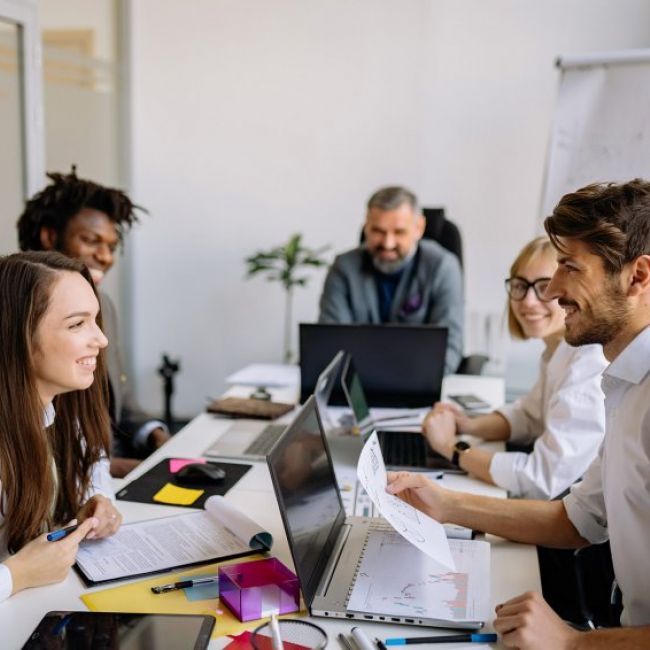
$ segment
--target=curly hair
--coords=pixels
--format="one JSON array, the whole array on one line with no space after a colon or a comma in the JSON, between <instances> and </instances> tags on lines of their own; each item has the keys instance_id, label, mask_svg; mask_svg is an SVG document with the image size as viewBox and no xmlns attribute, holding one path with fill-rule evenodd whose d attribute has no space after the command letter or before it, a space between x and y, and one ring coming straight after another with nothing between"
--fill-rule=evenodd
<instances>
[{"instance_id":1,"label":"curly hair","mask_svg":"<svg viewBox=\"0 0 650 650\"><path fill-rule=\"evenodd\" d=\"M650 254L650 182L638 178L625 183L595 183L563 196L549 217L545 219L544 226L554 246L562 252L562 238L577 239L584 242L592 252L602 258L605 270L611 275L620 273L623 266L640 256Z\"/></svg>"},{"instance_id":2,"label":"curly hair","mask_svg":"<svg viewBox=\"0 0 650 650\"><path fill-rule=\"evenodd\" d=\"M69 174L55 173L47 173L48 178L53 182L26 202L26 206L17 223L19 246L21 250L43 250L40 235L42 227L51 228L56 234L60 242L70 220L86 207L106 214L115 227L121 245L124 234L139 219L134 210L147 211L143 208L134 204L124 191L103 186L89 180L77 178L76 168L74 164Z\"/></svg>"}]
</instances>

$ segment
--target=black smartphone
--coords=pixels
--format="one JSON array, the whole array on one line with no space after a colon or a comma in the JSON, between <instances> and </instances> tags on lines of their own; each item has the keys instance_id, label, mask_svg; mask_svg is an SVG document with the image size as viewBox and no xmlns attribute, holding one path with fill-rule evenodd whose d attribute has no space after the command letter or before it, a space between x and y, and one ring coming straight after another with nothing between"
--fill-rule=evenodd
<instances>
[{"instance_id":1,"label":"black smartphone","mask_svg":"<svg viewBox=\"0 0 650 650\"><path fill-rule=\"evenodd\" d=\"M460 405L465 411L486 411L491 410L491 406L489 403L477 396L472 394L459 394L457 395L448 395L448 397Z\"/></svg>"},{"instance_id":2,"label":"black smartphone","mask_svg":"<svg viewBox=\"0 0 650 650\"><path fill-rule=\"evenodd\" d=\"M53 611L46 614L25 644L22 650L126 650L147 650L154 647L158 650L205 650L209 643L215 620L212 616L204 615L160 614L144 614L74 611Z\"/></svg>"}]
</instances>

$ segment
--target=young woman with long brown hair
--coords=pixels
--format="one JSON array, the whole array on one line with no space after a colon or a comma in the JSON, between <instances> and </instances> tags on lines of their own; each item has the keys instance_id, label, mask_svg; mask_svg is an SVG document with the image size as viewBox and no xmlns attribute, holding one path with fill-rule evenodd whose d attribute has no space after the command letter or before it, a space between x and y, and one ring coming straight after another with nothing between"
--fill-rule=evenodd
<instances>
[{"instance_id":1,"label":"young woman with long brown hair","mask_svg":"<svg viewBox=\"0 0 650 650\"><path fill-rule=\"evenodd\" d=\"M0 601L25 588L53 583L64 579L75 559L79 543L85 538L109 536L119 528L121 517L113 504L108 460L109 448L109 428L105 371L102 350L108 343L102 332L98 298L90 274L84 265L59 253L18 253L0 258L0 563ZM44 533L67 524L72 520L81 522L79 528L60 541L48 542Z\"/></svg>"}]
</instances>

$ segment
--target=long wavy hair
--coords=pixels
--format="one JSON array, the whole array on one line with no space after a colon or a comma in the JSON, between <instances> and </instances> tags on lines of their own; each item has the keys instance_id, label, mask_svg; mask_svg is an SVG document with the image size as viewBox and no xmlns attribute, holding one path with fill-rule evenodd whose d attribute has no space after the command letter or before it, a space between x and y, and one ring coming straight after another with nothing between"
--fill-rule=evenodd
<instances>
[{"instance_id":1,"label":"long wavy hair","mask_svg":"<svg viewBox=\"0 0 650 650\"><path fill-rule=\"evenodd\" d=\"M4 527L9 551L14 552L48 528L66 522L75 516L90 485L93 465L103 456L109 454L109 423L107 403L108 390L103 349L99 355L93 384L87 389L62 393L54 398L55 423L44 429L44 408L37 391L34 355L37 330L48 308L53 287L63 273L80 273L98 295L87 269L82 263L55 252L29 252L0 257L0 479L2 486L0 509L4 517ZM53 476L52 459L55 463L57 481ZM101 328L101 314L97 321Z\"/></svg>"}]
</instances>

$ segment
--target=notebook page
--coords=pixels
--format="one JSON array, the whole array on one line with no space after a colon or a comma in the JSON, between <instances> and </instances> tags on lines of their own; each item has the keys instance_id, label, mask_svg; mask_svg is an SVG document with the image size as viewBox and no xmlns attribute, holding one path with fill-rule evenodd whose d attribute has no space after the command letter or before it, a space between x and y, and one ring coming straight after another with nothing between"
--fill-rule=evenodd
<instances>
[{"instance_id":1,"label":"notebook page","mask_svg":"<svg viewBox=\"0 0 650 650\"><path fill-rule=\"evenodd\" d=\"M368 613L459 622L486 621L490 615L490 547L487 542L479 541L450 540L449 545L457 568L455 572L440 571L440 567L424 553L416 549L395 531L371 529L347 607L348 610Z\"/></svg>"}]
</instances>

